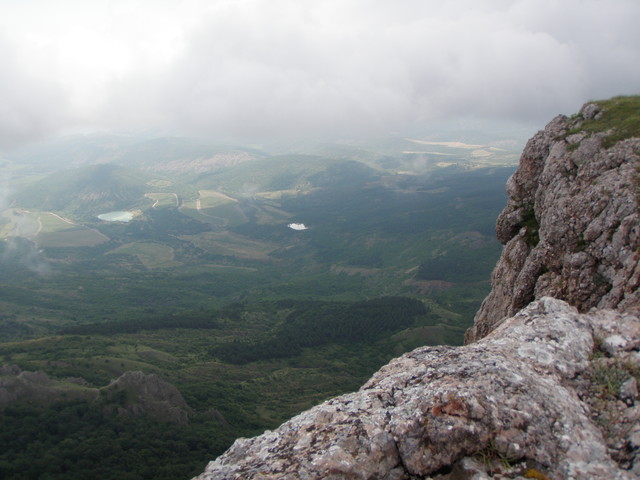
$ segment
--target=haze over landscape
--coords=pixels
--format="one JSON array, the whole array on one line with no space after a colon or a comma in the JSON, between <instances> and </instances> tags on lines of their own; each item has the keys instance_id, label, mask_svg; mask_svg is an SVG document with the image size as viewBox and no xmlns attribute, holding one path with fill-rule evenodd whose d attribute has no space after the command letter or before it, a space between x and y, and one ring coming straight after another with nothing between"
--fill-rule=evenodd
<instances>
[{"instance_id":1,"label":"haze over landscape","mask_svg":"<svg viewBox=\"0 0 640 480\"><path fill-rule=\"evenodd\" d=\"M90 2L30 0L0 4L0 59L4 67L0 85L0 147L7 149L51 134L107 129L128 132L154 132L246 140L329 136L337 138L395 132L424 134L428 128L449 123L466 128L486 126L489 121L524 127L529 134L558 112L574 112L587 100L637 92L640 79L640 33L636 27L640 6L635 0L596 1L478 0L430 1L410 0L392 4L384 1L204 0L162 1L95 0Z\"/></svg>"}]
</instances>

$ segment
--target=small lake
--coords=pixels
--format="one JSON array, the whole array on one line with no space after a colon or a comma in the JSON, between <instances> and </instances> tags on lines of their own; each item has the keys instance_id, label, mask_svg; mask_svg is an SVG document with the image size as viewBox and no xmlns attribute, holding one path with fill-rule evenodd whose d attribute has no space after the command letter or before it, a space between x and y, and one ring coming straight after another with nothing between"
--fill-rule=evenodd
<instances>
[{"instance_id":1,"label":"small lake","mask_svg":"<svg viewBox=\"0 0 640 480\"><path fill-rule=\"evenodd\" d=\"M97 215L100 220L112 222L128 222L132 220L134 216L132 212L124 211L115 211Z\"/></svg>"},{"instance_id":2,"label":"small lake","mask_svg":"<svg viewBox=\"0 0 640 480\"><path fill-rule=\"evenodd\" d=\"M305 224L301 223L291 223L287 225L289 226L288 227L294 230L298 230L299 231L308 229Z\"/></svg>"}]
</instances>

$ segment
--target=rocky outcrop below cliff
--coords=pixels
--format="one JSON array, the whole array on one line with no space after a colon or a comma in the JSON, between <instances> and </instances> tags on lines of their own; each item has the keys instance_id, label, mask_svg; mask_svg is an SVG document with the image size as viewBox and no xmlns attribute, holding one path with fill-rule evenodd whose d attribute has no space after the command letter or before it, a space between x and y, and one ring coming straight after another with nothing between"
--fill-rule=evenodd
<instances>
[{"instance_id":1,"label":"rocky outcrop below cliff","mask_svg":"<svg viewBox=\"0 0 640 480\"><path fill-rule=\"evenodd\" d=\"M227 452L209 464L197 480L283 479L440 480L507 478L568 479L640 479L640 404L636 404L640 374L640 226L637 201L640 158L640 99L631 100L637 124L618 129L615 120L630 106L627 100L588 104L574 117L559 116L529 141L523 153L519 168L507 184L509 202L497 221L497 237L506 246L492 276L493 287L466 336L467 345L460 347L423 347L394 360L378 372L357 392L332 399L257 437L237 440Z\"/></svg>"},{"instance_id":2,"label":"rocky outcrop below cliff","mask_svg":"<svg viewBox=\"0 0 640 480\"><path fill-rule=\"evenodd\" d=\"M117 398L120 393L124 398L120 399L120 404L116 409L118 414L126 416L146 416L178 424L188 424L188 415L191 409L187 404L182 395L175 386L163 380L155 374L145 374L140 371L130 371L125 373L102 390L102 394L105 399Z\"/></svg>"},{"instance_id":3,"label":"rocky outcrop below cliff","mask_svg":"<svg viewBox=\"0 0 640 480\"><path fill-rule=\"evenodd\" d=\"M191 410L177 388L154 374L148 375L138 371L126 372L103 388L90 387L84 379L80 378L53 379L41 371L24 371L14 365L0 366L0 410L12 404L35 405L48 405L53 403L74 400L86 400L108 413L113 413L123 416L137 417L146 416L171 423L186 424Z\"/></svg>"},{"instance_id":4,"label":"rocky outcrop below cliff","mask_svg":"<svg viewBox=\"0 0 640 480\"><path fill-rule=\"evenodd\" d=\"M529 141L521 157L519 168L507 183L508 203L496 221L497 238L504 244L503 253L492 275L492 290L477 313L473 326L466 334L467 343L483 337L503 321L537 298L548 296L565 300L584 312L593 307L629 310L640 306L640 216L638 210L638 170L640 166L640 138L627 138L606 148L612 130L590 132L582 127L596 125L607 112L603 106L593 103L584 106L578 115L570 118L558 116Z\"/></svg>"},{"instance_id":5,"label":"rocky outcrop below cliff","mask_svg":"<svg viewBox=\"0 0 640 480\"><path fill-rule=\"evenodd\" d=\"M64 380L51 379L47 374L41 371L24 371L15 365L1 365L0 370L0 410L7 406L18 403L39 404L46 404L70 398L93 401L98 399L99 395L98 389L85 387L86 383L83 379L75 378L68 378Z\"/></svg>"}]
</instances>

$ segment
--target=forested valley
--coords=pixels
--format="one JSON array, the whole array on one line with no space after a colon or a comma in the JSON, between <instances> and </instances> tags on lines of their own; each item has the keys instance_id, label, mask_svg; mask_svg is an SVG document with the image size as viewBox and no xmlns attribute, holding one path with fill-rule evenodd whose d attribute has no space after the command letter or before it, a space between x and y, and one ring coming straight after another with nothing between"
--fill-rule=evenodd
<instances>
[{"instance_id":1,"label":"forested valley","mask_svg":"<svg viewBox=\"0 0 640 480\"><path fill-rule=\"evenodd\" d=\"M2 199L0 258L0 477L8 479L141 479L191 478L240 436L255 435L330 397L356 389L389 359L422 345L459 344L489 286L490 274L501 248L494 235L494 220L505 202L504 184L514 169L515 151L475 145L437 143L421 153L415 141L397 138L375 146L333 145L268 153L262 149L206 145L185 140L79 136L25 150L2 160L14 186ZM120 220L103 220L108 213Z\"/></svg>"}]
</instances>

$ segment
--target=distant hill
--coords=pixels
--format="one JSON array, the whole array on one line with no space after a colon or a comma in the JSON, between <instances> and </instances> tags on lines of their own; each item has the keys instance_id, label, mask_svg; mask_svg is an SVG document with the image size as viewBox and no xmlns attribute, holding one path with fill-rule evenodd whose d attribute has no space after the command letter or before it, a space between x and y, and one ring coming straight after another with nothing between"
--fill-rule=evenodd
<instances>
[{"instance_id":1,"label":"distant hill","mask_svg":"<svg viewBox=\"0 0 640 480\"><path fill-rule=\"evenodd\" d=\"M111 162L126 166L132 166L138 169L180 176L192 177L196 175L247 162L265 156L262 152L245 148L221 145L211 145L184 138L169 137L165 138L156 138L137 142L118 154Z\"/></svg>"},{"instance_id":2,"label":"distant hill","mask_svg":"<svg viewBox=\"0 0 640 480\"><path fill-rule=\"evenodd\" d=\"M12 154L11 160L20 164L23 169L52 172L62 168L68 168L107 163L150 171L190 176L215 171L224 167L263 157L264 153L250 148L221 145L214 145L188 138L169 137L149 138L96 133L88 135L77 135L65 137L26 148Z\"/></svg>"},{"instance_id":3,"label":"distant hill","mask_svg":"<svg viewBox=\"0 0 640 480\"><path fill-rule=\"evenodd\" d=\"M259 193L292 190L300 191L309 190L312 186L311 177L323 171L340 160L320 157L313 155L289 154L261 158L228 167L215 172L200 175L195 182L202 188L214 188L229 194L243 196L250 196Z\"/></svg>"},{"instance_id":4,"label":"distant hill","mask_svg":"<svg viewBox=\"0 0 640 480\"><path fill-rule=\"evenodd\" d=\"M87 215L95 215L112 210L130 209L144 201L144 194L151 188L146 184L154 178L140 171L109 164L98 164L55 173L39 181L24 189L14 196L15 204L20 207L38 209L44 211L52 211L73 213L80 216Z\"/></svg>"}]
</instances>

